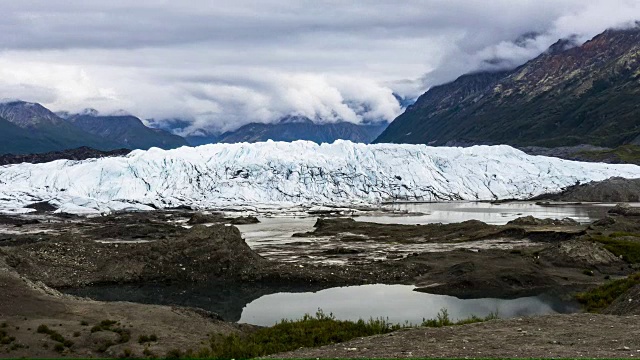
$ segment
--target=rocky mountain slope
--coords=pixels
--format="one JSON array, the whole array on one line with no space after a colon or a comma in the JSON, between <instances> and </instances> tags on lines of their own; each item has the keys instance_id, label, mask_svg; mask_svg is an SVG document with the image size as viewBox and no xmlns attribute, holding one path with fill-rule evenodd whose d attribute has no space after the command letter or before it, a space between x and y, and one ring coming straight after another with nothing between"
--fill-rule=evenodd
<instances>
[{"instance_id":1,"label":"rocky mountain slope","mask_svg":"<svg viewBox=\"0 0 640 360\"><path fill-rule=\"evenodd\" d=\"M356 124L348 122L342 122L321 124L317 124L305 117L288 117L275 124L267 124L253 123L245 125L234 131L225 133L220 136L217 142L221 143L258 142L270 140L277 141L288 141L305 140L312 141L316 143L332 143L336 140L340 139L360 143L369 143L375 139L387 126L386 122L371 124Z\"/></svg>"},{"instance_id":2,"label":"rocky mountain slope","mask_svg":"<svg viewBox=\"0 0 640 360\"><path fill-rule=\"evenodd\" d=\"M136 149L147 149L154 147L169 149L188 145L187 141L183 138L161 129L155 129L145 126L141 120L134 116L125 114L108 116L100 115L95 111L86 111L82 114L70 115L66 120L78 128L89 133L119 144L121 148Z\"/></svg>"},{"instance_id":3,"label":"rocky mountain slope","mask_svg":"<svg viewBox=\"0 0 640 360\"><path fill-rule=\"evenodd\" d=\"M562 40L538 57L511 71L492 73L479 73L465 75L451 83L434 87L423 95L385 130L375 142L420 143L436 145L507 144L518 146L543 146L550 147L586 144L609 147L640 143L640 108L637 103L640 86L640 27L623 30L607 30L581 46L571 47L570 41Z\"/></svg>"},{"instance_id":4,"label":"rocky mountain slope","mask_svg":"<svg viewBox=\"0 0 640 360\"><path fill-rule=\"evenodd\" d=\"M79 148L53 152L25 154L0 154L0 166L13 164L28 163L32 164L49 162L57 160L82 160L112 156L124 156L131 152L131 150L125 149L120 149L108 151L103 151L97 150L87 147L81 147ZM1 125L2 121L0 119L0 133L2 130Z\"/></svg>"},{"instance_id":5,"label":"rocky mountain slope","mask_svg":"<svg viewBox=\"0 0 640 360\"><path fill-rule=\"evenodd\" d=\"M0 102L0 154L32 154L64 151L84 147L88 147L101 151L107 151L125 148L134 149L147 149L151 147L172 148L187 145L186 141L180 137L161 130L146 127L140 119L130 115L116 116L102 116L89 112L84 114L72 115L64 113L56 114L39 104L16 100Z\"/></svg>"},{"instance_id":6,"label":"rocky mountain slope","mask_svg":"<svg viewBox=\"0 0 640 360\"><path fill-rule=\"evenodd\" d=\"M50 111L39 104L20 101L8 101L0 104L0 153L34 153L52 151L56 151L84 146L88 146L99 149L114 149L122 147L111 141L103 139L98 136L88 133L66 122Z\"/></svg>"},{"instance_id":7,"label":"rocky mountain slope","mask_svg":"<svg viewBox=\"0 0 640 360\"><path fill-rule=\"evenodd\" d=\"M545 193L558 192L565 187L579 183L604 180L611 177L640 178L640 167L633 165L616 165L574 162L553 158L531 156L507 146L482 146L467 148L435 148L422 145L355 144L347 141L319 145L312 142L298 141L293 143L271 142L248 144L215 144L193 148L185 147L167 151L156 149L147 151L137 150L124 157L112 157L76 162L59 161L43 164L19 164L0 168L0 211L15 211L35 202L48 201L68 213L99 212L128 209L146 210L184 206L208 208L231 206L312 206L317 204L346 206L371 205L394 200L431 201L525 199Z\"/></svg>"},{"instance_id":8,"label":"rocky mountain slope","mask_svg":"<svg viewBox=\"0 0 640 360\"><path fill-rule=\"evenodd\" d=\"M338 139L362 143L369 143L382 133L388 124L384 121L367 124L356 124L343 121L335 123L314 123L310 118L299 116L287 116L274 123L249 123L235 130L222 133L201 129L197 129L190 131L185 131L192 123L179 119L170 119L162 121L148 120L150 126L182 135L190 145L195 146L217 143L260 142L269 140L278 141L287 141L306 140L318 143L331 143ZM404 102L410 101L403 99Z\"/></svg>"}]
</instances>

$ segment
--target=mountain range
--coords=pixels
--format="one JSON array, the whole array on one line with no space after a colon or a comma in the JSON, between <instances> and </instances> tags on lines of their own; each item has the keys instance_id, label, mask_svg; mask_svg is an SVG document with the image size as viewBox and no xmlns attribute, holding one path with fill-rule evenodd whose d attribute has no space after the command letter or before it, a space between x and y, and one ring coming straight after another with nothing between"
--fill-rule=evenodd
<instances>
[{"instance_id":1,"label":"mountain range","mask_svg":"<svg viewBox=\"0 0 640 360\"><path fill-rule=\"evenodd\" d=\"M106 115L101 115L95 110L89 109L80 114L70 115L65 119L71 124L84 131L110 141L120 143L122 148L133 149L147 149L153 147L157 147L167 149L175 148L188 145L187 141L183 138L177 135L172 134L164 130L151 128L144 125L141 119L128 114Z\"/></svg>"},{"instance_id":2,"label":"mountain range","mask_svg":"<svg viewBox=\"0 0 640 360\"><path fill-rule=\"evenodd\" d=\"M57 152L76 148L87 147L103 151L119 149L148 149L152 147L170 149L189 145L193 146L221 142L257 142L270 140L281 141L309 140L319 143L343 139L358 142L368 143L375 139L387 126L387 122L371 123L362 125L345 122L318 124L307 118L294 116L286 117L275 123L269 124L250 123L236 130L219 134L213 134L200 129L183 138L173 133L189 125L188 121L178 120L158 122L152 120L147 122L152 126L147 126L141 119L129 114L121 112L109 115L103 115L92 109L87 109L77 115L66 112L54 113L40 104L16 100L0 102L0 154L23 154Z\"/></svg>"},{"instance_id":3,"label":"mountain range","mask_svg":"<svg viewBox=\"0 0 640 360\"><path fill-rule=\"evenodd\" d=\"M252 143L270 140L277 141L287 141L306 140L318 143L331 143L338 139L362 143L369 143L376 139L389 124L383 121L359 124L343 121L328 123L317 123L305 116L286 116L273 123L250 123L242 126L236 130L219 133L210 132L203 129L197 129L190 132L184 137L190 145L195 146L214 143L234 143L245 142ZM162 121L150 121L151 126L159 127L167 131L182 133L191 123L178 119Z\"/></svg>"},{"instance_id":4,"label":"mountain range","mask_svg":"<svg viewBox=\"0 0 640 360\"><path fill-rule=\"evenodd\" d=\"M621 159L640 156L640 134L640 26L627 29L608 30L579 46L573 38L560 40L539 56L514 69L466 74L449 83L433 87L411 104L411 100L395 97L407 109L387 127L386 122L357 124L347 122L321 123L301 116L287 116L271 124L251 123L229 132L217 133L199 129L186 131L192 123L184 120L144 121L134 116L122 113L102 115L90 109L79 114L54 113L39 104L20 101L5 101L0 103L0 153L42 153L86 146L99 150L165 148L214 143L309 140L317 143L330 142L341 139L364 143L377 142L427 144L437 146L463 146L479 144L506 144L547 154L546 148L561 148L569 154L574 146L587 145L599 151L596 157L583 154L585 147L577 147L581 152L578 157L598 159L611 156ZM623 152L611 149L625 145Z\"/></svg>"},{"instance_id":5,"label":"mountain range","mask_svg":"<svg viewBox=\"0 0 640 360\"><path fill-rule=\"evenodd\" d=\"M638 102L640 91L640 27L622 30L608 30L580 46L576 46L572 39L560 40L538 57L512 70L497 72L482 72L464 75L450 83L434 87L424 94L389 126L374 142L417 143L436 145L507 144L517 146L534 146L553 147L586 144L608 147L640 143L640 106Z\"/></svg>"},{"instance_id":6,"label":"mountain range","mask_svg":"<svg viewBox=\"0 0 640 360\"><path fill-rule=\"evenodd\" d=\"M247 142L251 143L269 140L278 141L288 141L305 140L312 141L316 143L332 143L336 140L340 139L363 143L369 143L378 137L387 126L387 122L383 122L364 124L356 124L348 122L342 122L319 124L306 117L293 116L283 118L279 122L272 124L251 123L241 127L236 131L224 133L220 136L217 142L222 143L230 143Z\"/></svg>"}]
</instances>

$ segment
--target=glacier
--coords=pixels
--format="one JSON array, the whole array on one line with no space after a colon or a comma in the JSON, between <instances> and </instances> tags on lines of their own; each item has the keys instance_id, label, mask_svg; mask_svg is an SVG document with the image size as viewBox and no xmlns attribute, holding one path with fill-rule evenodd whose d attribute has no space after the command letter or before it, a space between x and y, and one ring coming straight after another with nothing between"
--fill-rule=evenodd
<instances>
[{"instance_id":1,"label":"glacier","mask_svg":"<svg viewBox=\"0 0 640 360\"><path fill-rule=\"evenodd\" d=\"M166 150L154 148L146 151L136 150L125 156L76 161L60 160L42 164L19 164L0 167L0 212L28 212L25 206L37 202L46 201L59 207L60 212L92 214L123 210L145 210L183 206L206 209L236 206L274 207L331 205L338 206L359 206L374 205L389 201L437 201L523 199L549 192L557 192L570 185L607 179L611 177L640 178L640 166L577 162L541 156L531 156L506 145L462 148L399 144L358 144L345 141L319 145L312 142L300 141L290 143L269 141L264 143L217 144Z\"/></svg>"}]
</instances>

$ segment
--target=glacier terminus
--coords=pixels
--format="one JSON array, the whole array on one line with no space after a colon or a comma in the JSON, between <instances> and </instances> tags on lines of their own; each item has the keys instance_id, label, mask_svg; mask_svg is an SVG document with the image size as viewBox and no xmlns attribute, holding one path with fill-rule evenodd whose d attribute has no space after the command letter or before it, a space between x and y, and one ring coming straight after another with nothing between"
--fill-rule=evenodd
<instances>
[{"instance_id":1,"label":"glacier terminus","mask_svg":"<svg viewBox=\"0 0 640 360\"><path fill-rule=\"evenodd\" d=\"M312 142L300 141L290 143L269 141L261 143L218 144L163 150L155 148L135 151L126 156L74 161L60 160L42 164L19 164L0 167L0 212L26 212L25 205L45 201L59 207L58 211L72 213L101 213L119 210L145 210L187 206L204 209L234 206L312 206L316 205L365 206L395 201L441 201L525 199L545 193L559 192L565 187L579 183L604 180L611 177L640 178L640 167L633 165L619 165L577 162L542 156L531 156L509 146L431 147L425 145L385 144L366 145L343 141L319 145Z\"/></svg>"}]
</instances>

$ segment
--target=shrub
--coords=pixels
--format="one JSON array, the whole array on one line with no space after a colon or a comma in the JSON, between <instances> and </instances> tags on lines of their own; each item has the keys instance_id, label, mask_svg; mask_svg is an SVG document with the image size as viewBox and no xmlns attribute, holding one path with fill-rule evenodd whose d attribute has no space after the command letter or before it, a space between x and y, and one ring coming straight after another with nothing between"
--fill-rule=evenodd
<instances>
[{"instance_id":1,"label":"shrub","mask_svg":"<svg viewBox=\"0 0 640 360\"><path fill-rule=\"evenodd\" d=\"M50 330L47 325L43 324L42 324L40 325L39 325L36 331L38 332L36 333L40 333L49 334L50 332Z\"/></svg>"},{"instance_id":2,"label":"shrub","mask_svg":"<svg viewBox=\"0 0 640 360\"><path fill-rule=\"evenodd\" d=\"M383 318L354 321L346 321L336 320L332 314L327 315L319 309L315 317L307 314L301 319L293 321L283 320L272 327L260 329L251 334L239 335L235 334L225 335L220 334L211 336L211 351L200 350L196 355L209 358L242 359L258 357L296 349L302 347L314 347L347 341L354 338L392 332L412 325L408 323L404 325L392 324ZM459 325L496 319L498 318L498 313L493 313L483 318L474 316L454 323L450 319L447 309L441 309L436 319L425 320L423 326L438 326Z\"/></svg>"},{"instance_id":3,"label":"shrub","mask_svg":"<svg viewBox=\"0 0 640 360\"><path fill-rule=\"evenodd\" d=\"M144 354L142 355L149 357L153 357L154 355L152 351L151 351L148 347L144 349L142 353Z\"/></svg>"},{"instance_id":4,"label":"shrub","mask_svg":"<svg viewBox=\"0 0 640 360\"><path fill-rule=\"evenodd\" d=\"M181 351L178 349L173 349L167 352L165 357L168 359L179 359L182 355Z\"/></svg>"},{"instance_id":5,"label":"shrub","mask_svg":"<svg viewBox=\"0 0 640 360\"><path fill-rule=\"evenodd\" d=\"M640 263L640 241L619 239L619 237L627 236L620 233L614 233L609 236L598 236L592 237L592 239L603 244L605 249L617 256L630 263Z\"/></svg>"},{"instance_id":6,"label":"shrub","mask_svg":"<svg viewBox=\"0 0 640 360\"><path fill-rule=\"evenodd\" d=\"M580 293L576 295L576 299L582 304L586 311L591 312L598 312L610 305L613 301L632 287L636 285L640 284L640 273L636 273L626 278L612 281L586 292Z\"/></svg>"}]
</instances>

